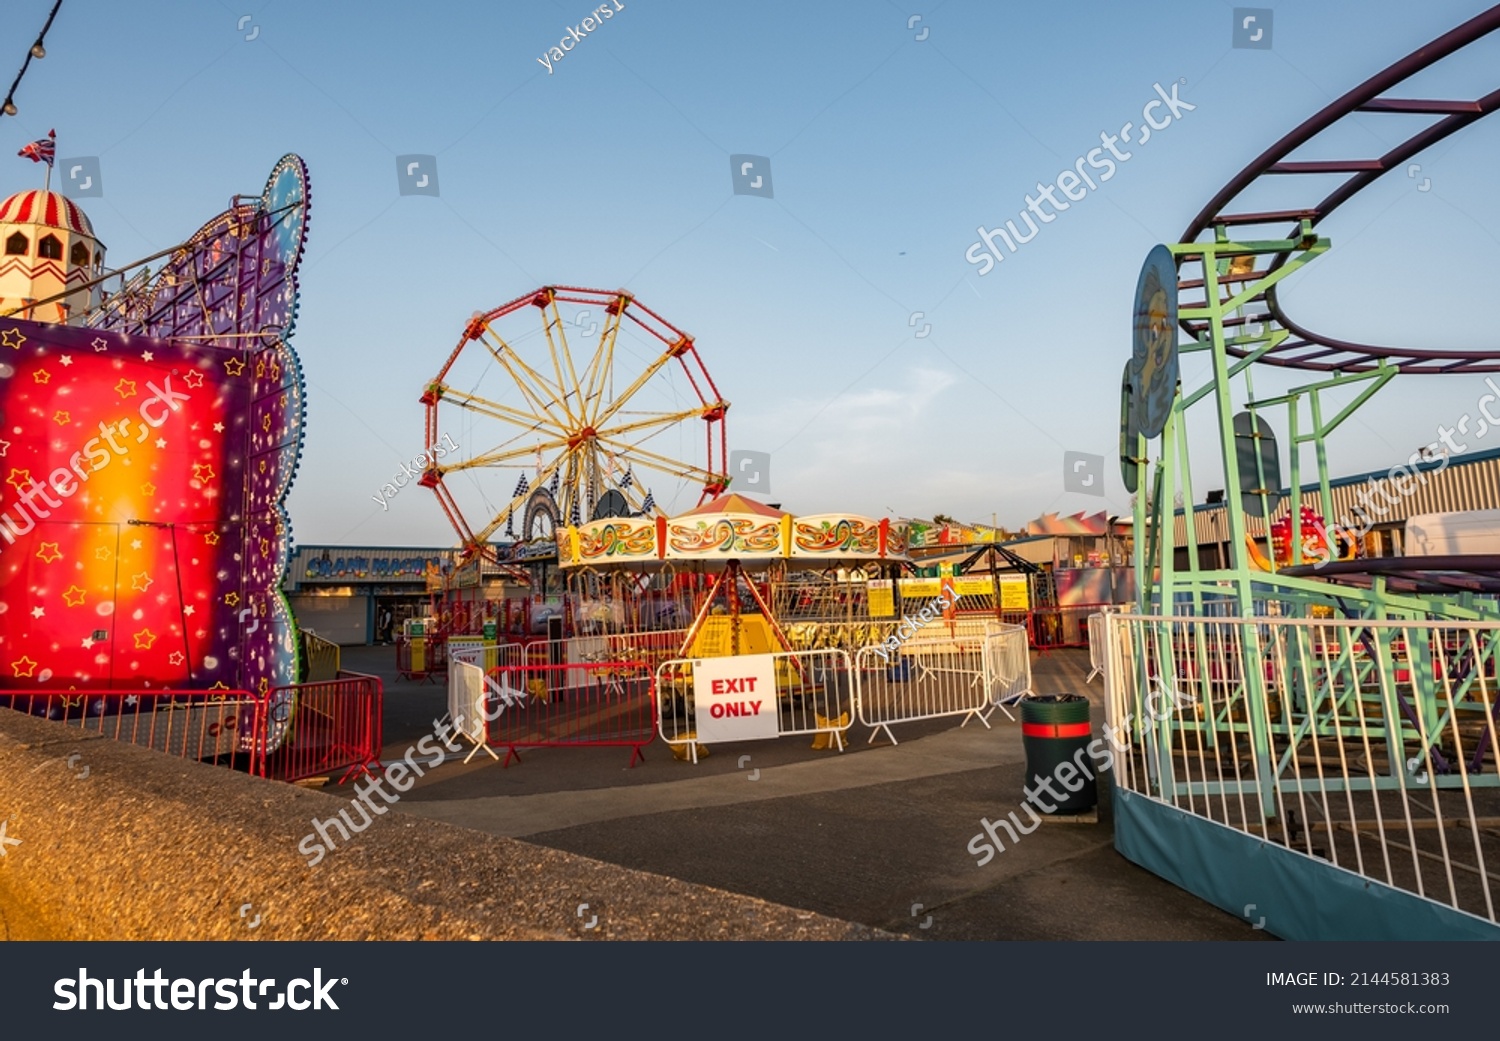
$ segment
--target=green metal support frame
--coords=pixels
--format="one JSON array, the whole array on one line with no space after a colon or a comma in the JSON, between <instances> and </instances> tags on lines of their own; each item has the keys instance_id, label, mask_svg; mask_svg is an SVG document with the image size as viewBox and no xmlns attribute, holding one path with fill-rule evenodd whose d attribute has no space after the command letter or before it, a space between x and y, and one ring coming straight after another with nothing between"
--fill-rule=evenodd
<instances>
[{"instance_id":1,"label":"green metal support frame","mask_svg":"<svg viewBox=\"0 0 1500 1041\"><path fill-rule=\"evenodd\" d=\"M1449 597L1391 593L1381 579L1365 590L1278 572L1268 523L1280 497L1258 465L1252 493L1260 496L1269 573L1256 567L1249 553L1249 531L1234 428L1236 378L1243 378L1244 407L1253 417L1282 406L1287 408L1292 563L1304 563L1301 448L1313 446L1319 499L1326 526L1335 524L1326 439L1400 372L1383 359L1373 371L1338 373L1274 397L1256 398L1251 381L1253 365L1290 335L1267 314L1253 333L1244 328L1232 336L1224 324L1248 305L1332 248L1304 219L1295 239L1234 241L1227 226L1215 226L1213 241L1168 245L1178 262L1202 262L1204 298L1201 305L1181 308L1178 318L1209 323L1198 341L1179 345L1179 355L1208 353L1212 373L1200 387L1179 388L1153 460L1147 438L1137 435L1133 453L1143 481L1134 506L1137 607L1141 614L1258 616L1269 611L1308 618L1316 607L1347 618L1387 621L1436 619L1481 620L1496 618L1496 605L1467 596ZM1211 743L1230 730L1248 735L1261 781L1245 788L1258 791L1263 816L1275 816L1278 793L1293 791L1302 783L1286 776L1286 758L1273 763L1272 735L1293 742L1359 724L1349 710L1349 694L1336 700L1330 688L1319 689L1313 663L1302 660L1287 672L1297 678L1302 719L1270 725L1264 706L1277 695L1290 707L1293 692L1268 692L1260 625L1245 624L1238 635L1246 721L1235 724L1228 718L1138 720L1135 729L1156 728L1158 754L1149 771L1160 791L1196 789L1197 784L1175 779L1172 734L1195 729ZM1216 414L1224 479L1228 550L1225 566L1209 570L1200 566L1186 418L1188 408L1211 400ZM1402 719L1391 677L1375 675L1379 660L1393 661L1389 631L1378 632L1374 657L1356 675L1379 683L1371 699L1396 726L1368 735L1386 743L1392 764L1404 761L1403 742L1424 736ZM1150 659L1164 665L1183 659L1171 626L1162 625L1133 648L1138 690L1150 689ZM1286 257L1255 280L1231 277L1231 264L1237 257ZM1325 419L1325 393L1358 387L1354 398ZM1176 498L1182 496L1186 568L1177 566ZM1419 719L1437 719L1437 691L1420 690ZM1392 775L1350 784L1402 789L1407 781L1393 766ZM1500 785L1500 776L1470 777L1470 784ZM1496 655L1493 645L1476 657L1478 670ZM1206 649L1189 649L1204 676ZM1423 659L1422 673L1431 678L1431 663ZM1149 639L1154 655L1140 644ZM1325 532L1330 549L1337 543Z\"/></svg>"}]
</instances>

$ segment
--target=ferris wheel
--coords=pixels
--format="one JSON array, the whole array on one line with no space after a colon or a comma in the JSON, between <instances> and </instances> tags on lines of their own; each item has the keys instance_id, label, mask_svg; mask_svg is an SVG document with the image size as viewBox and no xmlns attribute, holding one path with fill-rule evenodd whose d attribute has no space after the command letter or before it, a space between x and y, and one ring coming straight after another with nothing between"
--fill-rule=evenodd
<instances>
[{"instance_id":1,"label":"ferris wheel","mask_svg":"<svg viewBox=\"0 0 1500 1041\"><path fill-rule=\"evenodd\" d=\"M652 516L689 497L692 506L722 493L727 488L725 402L696 351L693 339L625 292L550 285L472 318L437 376L425 386L427 464L419 483L432 488L466 548L482 549L499 536L515 541L550 540L557 527L607 516Z\"/></svg>"}]
</instances>

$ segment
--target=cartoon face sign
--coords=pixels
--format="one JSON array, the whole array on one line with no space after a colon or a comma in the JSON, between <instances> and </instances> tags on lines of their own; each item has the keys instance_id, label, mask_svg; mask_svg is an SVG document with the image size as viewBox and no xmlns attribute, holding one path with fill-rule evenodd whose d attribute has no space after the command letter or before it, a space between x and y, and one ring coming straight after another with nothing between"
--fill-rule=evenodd
<instances>
[{"instance_id":1,"label":"cartoon face sign","mask_svg":"<svg viewBox=\"0 0 1500 1041\"><path fill-rule=\"evenodd\" d=\"M1138 280L1135 302L1130 383L1133 388L1135 412L1141 434L1152 439L1161 433L1172 407L1178 380L1177 327L1177 277L1175 261L1167 247L1159 245L1149 253Z\"/></svg>"}]
</instances>

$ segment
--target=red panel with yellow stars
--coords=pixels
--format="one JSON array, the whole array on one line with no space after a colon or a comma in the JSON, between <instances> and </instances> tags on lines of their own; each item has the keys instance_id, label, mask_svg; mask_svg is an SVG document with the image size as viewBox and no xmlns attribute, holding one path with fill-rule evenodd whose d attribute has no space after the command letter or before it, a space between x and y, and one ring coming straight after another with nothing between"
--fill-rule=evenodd
<instances>
[{"instance_id":1,"label":"red panel with yellow stars","mask_svg":"<svg viewBox=\"0 0 1500 1041\"><path fill-rule=\"evenodd\" d=\"M262 529L277 522L249 516L252 425L262 417L258 402L276 389L257 385L252 368L279 353L266 347L240 352L94 330L0 319L0 690L243 687L252 680L243 672L245 613L269 613L279 572L262 564L257 581L245 573L248 554L264 559ZM257 547L247 547L248 529L255 528Z\"/></svg>"}]
</instances>

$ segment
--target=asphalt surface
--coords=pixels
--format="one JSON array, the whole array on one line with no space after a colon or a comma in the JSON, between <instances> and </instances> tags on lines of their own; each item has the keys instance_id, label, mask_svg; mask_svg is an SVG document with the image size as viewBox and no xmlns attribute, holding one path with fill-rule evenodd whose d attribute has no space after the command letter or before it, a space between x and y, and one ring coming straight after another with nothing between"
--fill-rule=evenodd
<instances>
[{"instance_id":1,"label":"asphalt surface","mask_svg":"<svg viewBox=\"0 0 1500 1041\"><path fill-rule=\"evenodd\" d=\"M896 727L896 747L856 724L848 751L813 751L808 737L718 746L697 765L676 760L659 740L645 749L646 761L630 768L628 748L526 749L505 768L481 753L465 766L456 755L426 774L393 810L637 868L923 939L946 940L1129 939L1266 940L1263 933L1126 861L1113 850L1109 786L1101 783L1098 823L1046 822L979 868L967 847L984 816L993 820L1020 809L1025 757L1018 726L996 712L989 728L944 719ZM385 760L402 758L446 712L445 686L397 679L393 647L344 648L343 667L385 679ZM1086 685L1087 652L1062 650L1033 660L1034 688L1040 693L1078 692L1091 696L1096 733L1103 723L1100 684Z\"/></svg>"}]
</instances>

